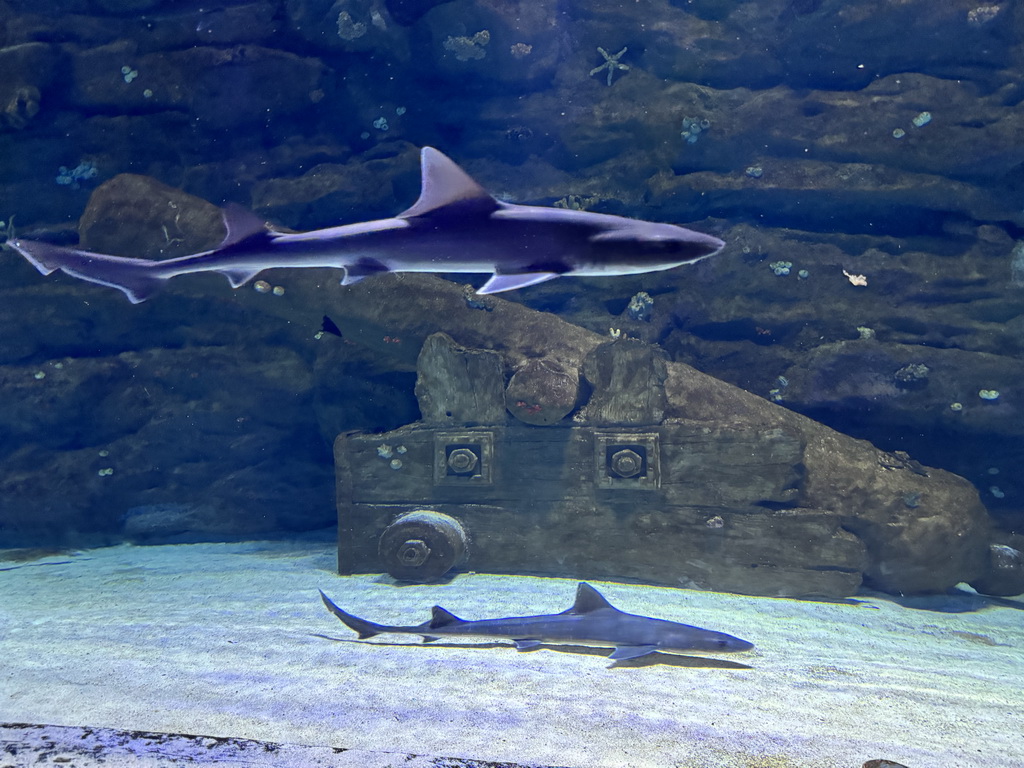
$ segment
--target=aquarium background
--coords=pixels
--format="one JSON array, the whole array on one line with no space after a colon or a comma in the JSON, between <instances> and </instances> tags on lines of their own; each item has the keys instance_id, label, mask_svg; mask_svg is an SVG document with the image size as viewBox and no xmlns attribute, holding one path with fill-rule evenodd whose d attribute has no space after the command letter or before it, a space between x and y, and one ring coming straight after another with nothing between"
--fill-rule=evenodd
<instances>
[{"instance_id":1,"label":"aquarium background","mask_svg":"<svg viewBox=\"0 0 1024 768\"><path fill-rule=\"evenodd\" d=\"M78 766L102 759L350 766L406 765L755 766L1007 768L1021 764L1020 611L1024 579L1024 395L1024 8L1012 0L588 0L255 0L0 0L0 240L28 238L137 258L168 259L216 247L225 236L219 206L235 202L284 230L302 231L396 215L418 198L421 147L439 148L502 201L600 212L683 225L724 239L724 251L694 266L637 276L561 279L483 300L461 287L488 277L379 276L342 288L338 270L272 270L235 290L220 275L180 276L149 301L132 306L120 292L57 273L44 277L9 247L0 251L0 630L7 694L0 694L0 740L7 756L66 754ZM565 611L578 578L631 579L630 557L657 575L677 566L665 549L573 563L581 548L623 541L580 529L588 509L492 534L505 565L400 588L375 565L339 577L335 531L345 500L339 433L369 456L361 488L398 486L398 440L441 421L420 359L442 330L476 353L502 354L499 390L512 368L553 356L579 363L589 387L584 354L632 352L669 394L645 402L652 417L753 429L799 476L763 499L765 570L730 579L636 577L662 586L601 585L622 609L736 633L756 646L738 661L676 657L610 669L599 652L517 654L501 644L358 643L319 604L318 587L357 614L397 626L421 622L436 602L469 619ZM745 444L737 439L693 488L710 510L727 495ZM795 554L816 563L812 586L759 576ZM672 545L642 502L613 524L651 524L650 541ZM692 538L688 564L714 572L723 554ZM711 511L693 524L702 537L734 525ZM573 424L535 426L513 409L499 417L520 430L558 430ZM818 508L788 510L806 484ZM816 565L821 524L834 561ZM517 568L515 544L531 547L532 567ZM534 492L528 477L507 495L513 502ZM792 528L778 517L807 511Z\"/></svg>"},{"instance_id":2,"label":"aquarium background","mask_svg":"<svg viewBox=\"0 0 1024 768\"><path fill-rule=\"evenodd\" d=\"M239 202L282 227L307 229L395 214L417 197L419 146L438 146L503 200L573 207L695 225L728 241L726 252L691 269L613 280L561 280L506 296L603 334L613 327L662 347L671 357L853 435L969 478L1004 534L1020 527L1022 454L1019 381L1024 290L1021 12L1017 4L891 2L382 2L14 2L2 5L0 215L10 231L125 255L160 258L194 251L221 237L216 212L175 216L177 190L215 203ZM334 292L329 274L267 273L285 295L229 290L214 277L179 279L151 303L130 307L120 294L57 276L46 280L10 252L3 259L2 533L10 542L31 543L193 535L207 537L323 527L333 520L330 440L344 429L384 430L417 418L408 351L383 344L324 362L326 345L313 339ZM643 289L654 303L641 320L626 314L629 299ZM299 300L297 288L315 279L317 288Z\"/></svg>"}]
</instances>

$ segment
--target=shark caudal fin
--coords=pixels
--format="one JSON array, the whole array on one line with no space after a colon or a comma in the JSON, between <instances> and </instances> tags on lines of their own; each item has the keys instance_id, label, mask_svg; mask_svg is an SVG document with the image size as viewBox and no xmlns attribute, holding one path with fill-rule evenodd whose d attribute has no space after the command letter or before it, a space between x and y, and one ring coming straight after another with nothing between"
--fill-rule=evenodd
<instances>
[{"instance_id":1,"label":"shark caudal fin","mask_svg":"<svg viewBox=\"0 0 1024 768\"><path fill-rule=\"evenodd\" d=\"M349 628L357 632L360 640L369 638L377 635L386 629L380 625L373 623L350 614L344 611L331 601L323 591L319 590L323 602L327 609Z\"/></svg>"},{"instance_id":2,"label":"shark caudal fin","mask_svg":"<svg viewBox=\"0 0 1024 768\"><path fill-rule=\"evenodd\" d=\"M222 212L226 233L224 240L216 251L157 261L108 255L36 241L15 239L4 243L23 256L45 276L59 270L76 278L122 291L132 303L140 303L159 291L170 277L191 271L188 266L198 264L213 253L221 255L253 247L270 238L270 232L263 220L238 205L228 204ZM223 274L235 289L250 280L262 269L249 267L212 269Z\"/></svg>"},{"instance_id":3,"label":"shark caudal fin","mask_svg":"<svg viewBox=\"0 0 1024 768\"><path fill-rule=\"evenodd\" d=\"M167 278L158 273L159 262L105 255L31 240L13 240L5 243L24 257L45 276L59 270L71 276L93 283L115 288L122 291L132 303L141 303L160 289Z\"/></svg>"}]
</instances>

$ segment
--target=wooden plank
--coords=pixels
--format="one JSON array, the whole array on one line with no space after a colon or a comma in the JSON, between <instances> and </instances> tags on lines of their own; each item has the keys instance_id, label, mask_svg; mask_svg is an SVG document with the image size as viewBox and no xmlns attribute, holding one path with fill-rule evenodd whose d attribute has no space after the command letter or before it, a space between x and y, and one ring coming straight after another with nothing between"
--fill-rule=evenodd
<instances>
[{"instance_id":1,"label":"wooden plank","mask_svg":"<svg viewBox=\"0 0 1024 768\"><path fill-rule=\"evenodd\" d=\"M456 430L414 425L381 435L343 435L337 440L339 533L339 571L382 571L377 544L384 529L401 514L423 507L452 516L466 528L470 541L466 568L491 572L534 573L585 578L621 578L759 594L849 595L859 586L865 555L861 540L842 529L839 518L828 511L800 508L803 444L784 430L728 430L678 423L654 428L603 430L587 427L559 428L500 427ZM598 488L600 436L610 434L617 440L656 440L660 456L660 486L652 490ZM494 465L489 484L438 485L433 471L440 447L451 435L470 441L492 436Z\"/></svg>"}]
</instances>

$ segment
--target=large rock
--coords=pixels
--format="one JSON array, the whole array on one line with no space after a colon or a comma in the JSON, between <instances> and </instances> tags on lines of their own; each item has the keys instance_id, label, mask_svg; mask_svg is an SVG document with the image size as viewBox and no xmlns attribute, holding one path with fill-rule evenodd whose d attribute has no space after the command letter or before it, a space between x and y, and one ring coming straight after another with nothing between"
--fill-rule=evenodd
<instances>
[{"instance_id":1,"label":"large rock","mask_svg":"<svg viewBox=\"0 0 1024 768\"><path fill-rule=\"evenodd\" d=\"M922 466L909 457L883 452L682 364L668 364L666 424L678 423L719 432L767 433L779 429L803 445L798 477L792 482L791 497L764 505L766 520L783 508L793 510L793 519L800 519L802 512L823 515L857 538L866 554L863 570L864 581L872 587L897 593L938 591L979 576L988 569L990 522L973 486L953 474ZM442 331L463 345L500 351L509 374L539 351L566 367L581 367L587 354L604 342L601 336L571 325L550 314L539 313L498 298L488 297L485 310L459 286L422 275L390 275L342 289L331 314L347 328L385 327L397 330L406 342L421 343L431 334ZM804 546L803 529L793 524L790 547ZM745 585L729 584L729 588L757 592L756 575ZM785 515L773 525L787 526ZM587 515L586 503L577 513Z\"/></svg>"},{"instance_id":2,"label":"large rock","mask_svg":"<svg viewBox=\"0 0 1024 768\"><path fill-rule=\"evenodd\" d=\"M81 247L99 252L129 256L170 257L196 253L216 246L226 232L219 208L147 176L132 174L120 174L98 186L92 195L79 223Z\"/></svg>"}]
</instances>

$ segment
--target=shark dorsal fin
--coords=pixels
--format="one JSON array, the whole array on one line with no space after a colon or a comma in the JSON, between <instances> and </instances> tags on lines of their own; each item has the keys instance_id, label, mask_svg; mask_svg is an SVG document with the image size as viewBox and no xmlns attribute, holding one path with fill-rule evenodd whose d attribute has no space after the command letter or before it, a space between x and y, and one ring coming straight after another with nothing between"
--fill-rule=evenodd
<instances>
[{"instance_id":1,"label":"shark dorsal fin","mask_svg":"<svg viewBox=\"0 0 1024 768\"><path fill-rule=\"evenodd\" d=\"M589 613L599 609L608 608L616 610L595 588L585 582L580 582L578 588L574 605L566 613L577 615Z\"/></svg>"},{"instance_id":2,"label":"shark dorsal fin","mask_svg":"<svg viewBox=\"0 0 1024 768\"><path fill-rule=\"evenodd\" d=\"M424 147L421 151L421 192L416 202L397 217L407 219L425 216L450 208L461 216L471 213L490 214L501 205L492 196L453 161L438 150L431 147Z\"/></svg>"},{"instance_id":3,"label":"shark dorsal fin","mask_svg":"<svg viewBox=\"0 0 1024 768\"><path fill-rule=\"evenodd\" d=\"M463 622L464 621L445 609L439 606L432 607L432 617L428 627L431 629L436 629Z\"/></svg>"},{"instance_id":4,"label":"shark dorsal fin","mask_svg":"<svg viewBox=\"0 0 1024 768\"><path fill-rule=\"evenodd\" d=\"M226 231L226 235L220 246L221 249L237 244L255 235L268 235L266 223L256 215L240 205L233 203L229 203L222 208L222 215Z\"/></svg>"}]
</instances>

